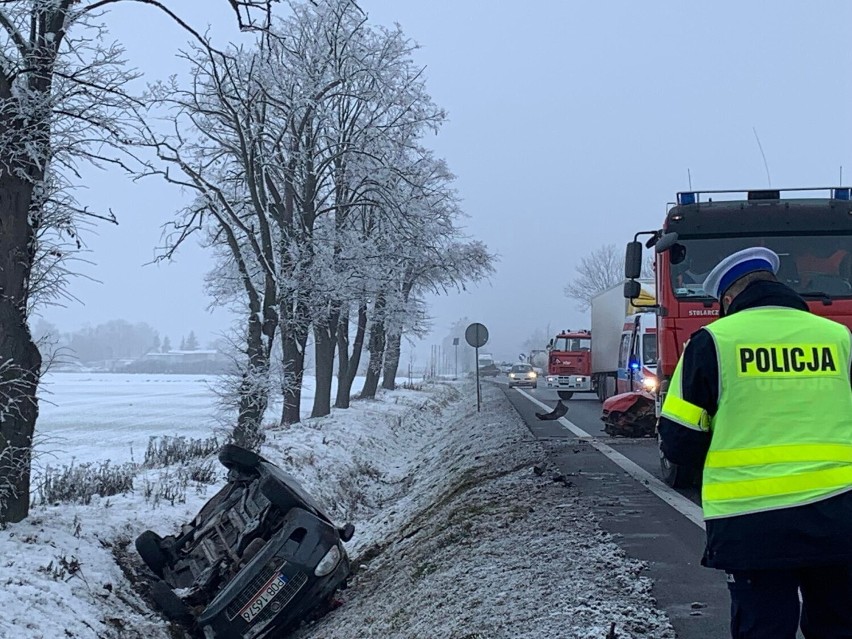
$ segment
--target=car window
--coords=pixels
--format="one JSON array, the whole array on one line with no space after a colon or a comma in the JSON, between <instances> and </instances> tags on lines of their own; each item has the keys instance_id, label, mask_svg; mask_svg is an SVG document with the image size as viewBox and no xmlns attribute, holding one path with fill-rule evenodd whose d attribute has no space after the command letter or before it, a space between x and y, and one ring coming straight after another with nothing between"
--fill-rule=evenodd
<instances>
[{"instance_id":1,"label":"car window","mask_svg":"<svg viewBox=\"0 0 852 639\"><path fill-rule=\"evenodd\" d=\"M512 368L512 372L520 373L521 372L529 372L532 368L531 366L527 365L514 365Z\"/></svg>"}]
</instances>

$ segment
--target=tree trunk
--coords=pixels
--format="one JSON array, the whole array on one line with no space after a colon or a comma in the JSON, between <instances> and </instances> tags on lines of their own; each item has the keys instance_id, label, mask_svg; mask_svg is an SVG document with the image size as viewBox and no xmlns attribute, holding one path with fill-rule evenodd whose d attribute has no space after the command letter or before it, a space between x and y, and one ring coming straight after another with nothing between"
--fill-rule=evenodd
<instances>
[{"instance_id":1,"label":"tree trunk","mask_svg":"<svg viewBox=\"0 0 852 639\"><path fill-rule=\"evenodd\" d=\"M315 395L311 417L322 417L331 413L331 391L334 363L336 327L329 322L330 325L316 326L314 331L315 339Z\"/></svg>"},{"instance_id":2,"label":"tree trunk","mask_svg":"<svg viewBox=\"0 0 852 639\"><path fill-rule=\"evenodd\" d=\"M30 212L33 190L30 184L5 175L0 180L0 522L19 522L28 515L30 494L30 467L33 437L38 410L36 393L40 377L41 356L31 336L27 323L27 310L29 279L33 264L35 231L30 221Z\"/></svg>"},{"instance_id":3,"label":"tree trunk","mask_svg":"<svg viewBox=\"0 0 852 639\"><path fill-rule=\"evenodd\" d=\"M284 378L282 382L283 405L281 423L284 426L300 422L301 418L301 400L304 369L305 351L309 333L309 326L307 309L302 301L288 302L285 298L279 306L279 315L282 319L281 333L282 355L284 370ZM291 303L295 309L290 308Z\"/></svg>"},{"instance_id":4,"label":"tree trunk","mask_svg":"<svg viewBox=\"0 0 852 639\"><path fill-rule=\"evenodd\" d=\"M395 383L400 359L401 341L401 334L395 332L387 340L387 347L384 359L383 379L382 388L389 390L393 390L396 388Z\"/></svg>"},{"instance_id":5,"label":"tree trunk","mask_svg":"<svg viewBox=\"0 0 852 639\"><path fill-rule=\"evenodd\" d=\"M338 332L338 348L340 355L339 364L337 397L335 406L339 408L348 408L350 404L351 390L360 365L367 325L367 306L363 302L358 308L358 320L355 338L353 342L351 357L348 351L348 337L349 321L341 322Z\"/></svg>"},{"instance_id":6,"label":"tree trunk","mask_svg":"<svg viewBox=\"0 0 852 639\"><path fill-rule=\"evenodd\" d=\"M386 343L385 325L382 311L385 305L383 296L380 295L376 300L375 309L376 318L370 324L370 336L368 348L370 356L369 364L364 385L360 395L361 398L375 398L381 373Z\"/></svg>"},{"instance_id":7,"label":"tree trunk","mask_svg":"<svg viewBox=\"0 0 852 639\"><path fill-rule=\"evenodd\" d=\"M246 343L247 363L239 387L239 408L236 425L233 432L234 444L257 451L263 442L262 429L262 421L268 405L269 359L269 354L263 342L263 327L257 312L250 312L248 322Z\"/></svg>"}]
</instances>

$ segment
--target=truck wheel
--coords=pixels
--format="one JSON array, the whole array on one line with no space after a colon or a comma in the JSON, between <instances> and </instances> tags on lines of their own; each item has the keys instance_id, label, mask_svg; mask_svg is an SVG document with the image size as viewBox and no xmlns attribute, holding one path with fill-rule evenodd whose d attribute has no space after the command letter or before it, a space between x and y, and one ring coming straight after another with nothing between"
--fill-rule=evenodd
<instances>
[{"instance_id":1,"label":"truck wheel","mask_svg":"<svg viewBox=\"0 0 852 639\"><path fill-rule=\"evenodd\" d=\"M601 401L603 402L612 397L616 394L615 381L613 377L606 375L602 379L599 385L602 394Z\"/></svg>"},{"instance_id":2,"label":"truck wheel","mask_svg":"<svg viewBox=\"0 0 852 639\"><path fill-rule=\"evenodd\" d=\"M573 396L574 392L570 391L557 391L558 397L562 400L570 400Z\"/></svg>"}]
</instances>

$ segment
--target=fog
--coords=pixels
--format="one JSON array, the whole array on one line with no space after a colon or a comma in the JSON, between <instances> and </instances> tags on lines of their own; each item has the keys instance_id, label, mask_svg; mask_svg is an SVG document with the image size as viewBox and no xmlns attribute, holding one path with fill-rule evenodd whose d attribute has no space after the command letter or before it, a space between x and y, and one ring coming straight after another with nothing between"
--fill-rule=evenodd
<instances>
[{"instance_id":1,"label":"fog","mask_svg":"<svg viewBox=\"0 0 852 639\"><path fill-rule=\"evenodd\" d=\"M842 165L852 176L852 113L848 78L852 72L846 27L852 17L852 5L845 2L673 3L459 0L362 0L361 5L376 23L399 23L422 47L416 57L425 67L433 99L449 111L449 122L429 144L451 165L467 217L466 230L500 256L492 279L461 293L430 297L433 333L415 346L416 359L421 365L460 317L484 323L492 335L487 349L500 359L513 359L532 332L588 326L588 317L562 292L581 256L604 243L625 244L636 232L660 227L667 204L678 190L697 189L765 187L769 182L755 131L764 150L773 187L836 186ZM154 178L134 184L117 171L86 170L80 200L96 211L114 210L120 224L99 223L84 239L91 251L70 291L82 302L40 312L64 331L117 318L148 323L174 342L192 330L206 343L227 328L232 318L225 309L210 310L202 284L211 261L194 241L183 246L171 263L149 264L162 244L162 228L187 197ZM118 6L110 19L112 37L126 44L128 60L152 81L182 70L174 55L187 37L149 6ZM225 2L183 0L178 12L196 27L209 23L219 42L241 39Z\"/></svg>"}]
</instances>

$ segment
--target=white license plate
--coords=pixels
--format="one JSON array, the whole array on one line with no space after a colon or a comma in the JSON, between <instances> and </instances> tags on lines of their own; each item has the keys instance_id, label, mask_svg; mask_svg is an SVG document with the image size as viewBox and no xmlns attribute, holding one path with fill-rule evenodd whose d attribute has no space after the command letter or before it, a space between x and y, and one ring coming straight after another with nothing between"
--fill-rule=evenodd
<instances>
[{"instance_id":1,"label":"white license plate","mask_svg":"<svg viewBox=\"0 0 852 639\"><path fill-rule=\"evenodd\" d=\"M270 579L262 588L255 597L246 604L239 614L247 622L252 622L257 616L287 584L289 578L279 572Z\"/></svg>"}]
</instances>

